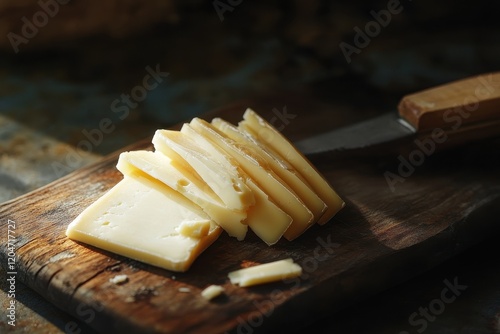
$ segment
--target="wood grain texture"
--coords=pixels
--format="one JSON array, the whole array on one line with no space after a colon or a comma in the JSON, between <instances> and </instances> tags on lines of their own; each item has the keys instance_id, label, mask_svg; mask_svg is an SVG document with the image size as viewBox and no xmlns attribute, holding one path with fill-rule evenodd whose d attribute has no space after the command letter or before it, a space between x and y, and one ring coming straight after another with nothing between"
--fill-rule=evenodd
<instances>
[{"instance_id":1,"label":"wood grain texture","mask_svg":"<svg viewBox=\"0 0 500 334\"><path fill-rule=\"evenodd\" d=\"M416 129L421 132L432 130L436 128L452 128L455 130L459 127L477 122L481 122L500 119L499 106L500 108L500 72L481 75L457 81L408 95L403 97L398 107L400 115L406 120Z\"/></svg>"},{"instance_id":2,"label":"wood grain texture","mask_svg":"<svg viewBox=\"0 0 500 334\"><path fill-rule=\"evenodd\" d=\"M18 278L56 305L103 332L151 333L156 332L186 333L255 332L290 329L296 330L313 319L351 305L357 301L425 271L481 240L493 231L498 231L498 225L492 217L500 212L500 142L488 141L431 156L391 192L384 177L386 171L398 171L398 157L359 159L340 162L321 161L317 165L348 204L332 221L323 226L314 226L294 242L281 241L270 248L251 234L243 243L223 235L196 260L189 272L180 274L153 267L70 240L64 234L67 225L87 206L120 180L121 176L115 168L117 153L29 194L3 204L0 208L0 230L6 231L7 218L16 221L18 241L16 250ZM299 278L284 282L248 288L235 287L228 282L227 273L240 267L282 259L291 257L304 268L304 274ZM294 139L332 127L330 120L336 117L328 106L305 100L294 104L294 119L283 129L288 137ZM233 122L240 119L244 109L241 104L206 115L207 120L217 115ZM210 284L221 284L226 290L224 296L209 302L201 298L200 291ZM276 115L271 108L261 109L255 104L243 102L270 120ZM111 284L108 280L118 274L126 274L130 280L122 285ZM150 148L149 141L145 140L123 150ZM0 254L0 261L6 263L7 251L4 239ZM180 287L188 287L190 292L179 292Z\"/></svg>"}]
</instances>

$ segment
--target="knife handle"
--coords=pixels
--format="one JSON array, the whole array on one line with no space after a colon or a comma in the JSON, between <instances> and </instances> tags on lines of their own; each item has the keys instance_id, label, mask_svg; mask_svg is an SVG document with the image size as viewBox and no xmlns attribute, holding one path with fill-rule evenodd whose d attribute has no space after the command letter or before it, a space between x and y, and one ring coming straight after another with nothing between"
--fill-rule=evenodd
<instances>
[{"instance_id":1,"label":"knife handle","mask_svg":"<svg viewBox=\"0 0 500 334\"><path fill-rule=\"evenodd\" d=\"M418 133L431 131L438 128L446 130L460 131L462 127L467 127L486 122L492 124L500 120L500 72L481 75L456 81L408 95L402 98L398 106L399 115L410 124Z\"/></svg>"}]
</instances>

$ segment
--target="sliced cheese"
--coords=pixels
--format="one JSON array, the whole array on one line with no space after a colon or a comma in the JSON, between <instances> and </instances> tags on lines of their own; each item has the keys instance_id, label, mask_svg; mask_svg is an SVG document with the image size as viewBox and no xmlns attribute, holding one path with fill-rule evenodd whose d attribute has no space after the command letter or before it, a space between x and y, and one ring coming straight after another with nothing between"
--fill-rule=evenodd
<instances>
[{"instance_id":1,"label":"sliced cheese","mask_svg":"<svg viewBox=\"0 0 500 334\"><path fill-rule=\"evenodd\" d=\"M243 287L267 283L274 282L286 279L297 277L302 274L302 268L290 258L269 263L258 265L252 267L246 268L231 272L228 275L229 280L230 278L231 283Z\"/></svg>"},{"instance_id":2,"label":"sliced cheese","mask_svg":"<svg viewBox=\"0 0 500 334\"><path fill-rule=\"evenodd\" d=\"M182 160L194 170L219 197L230 210L245 211L254 203L253 194L241 177L238 164L228 157L222 157L216 160L200 147L190 138L183 133L177 131L165 130L157 130L153 138L153 143L156 150L166 155L174 161L178 161Z\"/></svg>"},{"instance_id":3,"label":"sliced cheese","mask_svg":"<svg viewBox=\"0 0 500 334\"><path fill-rule=\"evenodd\" d=\"M293 166L308 182L311 187L317 194L327 205L327 209L317 223L324 224L330 220L345 204L343 200L336 193L328 182L307 159L304 155L295 148L291 142L287 139L276 129L251 109L247 109L243 116L244 120L239 123L239 127L257 137L271 147Z\"/></svg>"},{"instance_id":4,"label":"sliced cheese","mask_svg":"<svg viewBox=\"0 0 500 334\"><path fill-rule=\"evenodd\" d=\"M325 203L309 186L295 169L268 146L254 136L219 118L212 119L212 125L230 138L238 142L243 145L247 145L259 153L265 160L276 174L286 182L291 187L313 214L316 221L323 215L327 207Z\"/></svg>"},{"instance_id":5,"label":"sliced cheese","mask_svg":"<svg viewBox=\"0 0 500 334\"><path fill-rule=\"evenodd\" d=\"M302 234L314 221L314 216L295 192L280 178L257 152L248 147L241 145L227 137L210 124L198 118L194 118L188 126L184 127L186 134L188 129L193 129L189 132L189 136L198 142L209 141L218 146L235 159L246 173L253 179L278 206L292 218L292 223L284 233L284 237L289 240L293 240Z\"/></svg>"},{"instance_id":6,"label":"sliced cheese","mask_svg":"<svg viewBox=\"0 0 500 334\"><path fill-rule=\"evenodd\" d=\"M215 222L211 221L209 216L196 205L177 192L155 181L142 176L127 176L101 197L87 208L68 226L66 234L69 238L83 242L114 253L170 270L182 272L187 270L195 259L211 244L216 240L222 230ZM182 234L178 231L192 225L209 227L207 233L200 233L201 237L191 237Z\"/></svg>"},{"instance_id":7,"label":"sliced cheese","mask_svg":"<svg viewBox=\"0 0 500 334\"><path fill-rule=\"evenodd\" d=\"M246 184L253 192L255 201L254 205L250 206L247 212L248 216L245 222L261 239L269 245L275 244L288 229L292 223L292 218L286 212L276 205L253 179L249 176L245 175ZM203 149L211 155L213 159L220 160L227 159L228 153L216 144L193 129L190 124L184 124L181 130L181 132L193 139L199 147ZM245 174L245 171L239 172Z\"/></svg>"},{"instance_id":8,"label":"sliced cheese","mask_svg":"<svg viewBox=\"0 0 500 334\"><path fill-rule=\"evenodd\" d=\"M254 193L256 201L254 205L249 208L246 222L253 232L268 245L272 245L279 241L292 222L292 218L277 206L274 202L270 200L266 193L252 180L248 180L247 185L251 188Z\"/></svg>"},{"instance_id":9,"label":"sliced cheese","mask_svg":"<svg viewBox=\"0 0 500 334\"><path fill-rule=\"evenodd\" d=\"M117 169L125 175L130 175L140 171L161 182L184 196L200 206L207 214L231 236L235 237L239 240L243 240L247 232L248 227L241 222L247 218L247 211L242 211L230 210L226 206L209 186L197 175L195 171L182 164L179 164L160 152L142 151L121 152L117 165ZM182 231L187 231L197 228L194 226L185 226L186 230Z\"/></svg>"}]
</instances>

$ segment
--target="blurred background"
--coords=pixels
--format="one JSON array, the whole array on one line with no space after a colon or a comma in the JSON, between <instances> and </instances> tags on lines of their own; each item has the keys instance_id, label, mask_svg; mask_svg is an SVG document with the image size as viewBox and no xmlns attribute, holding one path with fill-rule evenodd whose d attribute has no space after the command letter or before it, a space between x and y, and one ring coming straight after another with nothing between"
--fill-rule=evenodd
<instances>
[{"instance_id":1,"label":"blurred background","mask_svg":"<svg viewBox=\"0 0 500 334\"><path fill-rule=\"evenodd\" d=\"M366 1L361 4L348 1L173 1L142 1L136 0L95 2L43 0L42 1L3 1L0 5L0 65L0 109L1 167L0 178L8 186L0 193L0 200L6 200L46 183L101 156L151 134L155 130L240 100L310 88L325 92L324 97L335 96L351 103L371 103L374 110L393 107L404 93L473 74L498 69L500 60L500 36L497 15L500 5L493 1L456 2L452 1ZM111 129L98 144L86 149L77 145L86 138L84 131L99 129L102 118L111 119ZM53 162L63 160L73 149L80 149L72 164L62 162L66 168L54 168ZM377 17L384 22L363 38L356 35ZM152 89L145 89L144 80L149 74L148 70L159 73L156 81L146 82ZM384 20L382 12L388 13L389 2L399 6Z\"/></svg>"},{"instance_id":2,"label":"blurred background","mask_svg":"<svg viewBox=\"0 0 500 334\"><path fill-rule=\"evenodd\" d=\"M152 135L155 130L240 101L264 99L277 95L302 93L335 106L352 105L342 122L346 123L365 116L356 114L357 107L375 112L392 108L404 94L448 81L500 68L500 2L481 0L460 2L420 0L382 1L325 1L217 0L213 1L67 0L15 1L5 0L0 3L0 170L0 203L37 188L122 147ZM19 314L19 319L26 319L27 332L59 332L66 321L65 315L33 296L25 297L25 315ZM486 321L496 320L497 301L491 315ZM382 332L387 324L379 324Z\"/></svg>"}]
</instances>

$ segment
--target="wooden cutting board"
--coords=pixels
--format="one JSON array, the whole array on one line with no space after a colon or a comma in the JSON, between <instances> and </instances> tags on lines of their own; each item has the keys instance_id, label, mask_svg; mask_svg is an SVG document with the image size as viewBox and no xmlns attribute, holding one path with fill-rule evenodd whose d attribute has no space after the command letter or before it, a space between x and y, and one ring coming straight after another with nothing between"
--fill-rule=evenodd
<instances>
[{"instance_id":1,"label":"wooden cutting board","mask_svg":"<svg viewBox=\"0 0 500 334\"><path fill-rule=\"evenodd\" d=\"M187 273L176 273L150 266L70 240L64 234L67 225L86 207L121 179L121 175L115 168L118 152L42 188L0 206L0 224L2 232L1 261L6 265L8 256L7 239L8 221L15 222L16 250L16 277L57 306L104 333L195 332L208 334L226 332L247 333L280 330L298 330L309 322L345 307L427 270L499 230L498 217L500 212L500 143L496 139L432 155L392 191L384 178L384 171L397 172L399 162L396 156L336 161L316 161L318 167L348 204L332 221L323 226L314 226L294 242L282 241L270 248L251 234L243 243L223 235L199 257ZM294 139L331 128L333 120L342 118L327 105L319 105L309 101L288 105L288 113L295 117L280 120L277 112L285 109L269 107L290 102L290 98L273 102L263 109L251 102L245 105L252 106L268 120L276 118L287 136ZM230 285L226 273L244 266L287 258L292 258L303 267L304 273L300 278L256 287L242 288ZM241 119L244 108L240 104L208 114L207 120L217 115L233 122ZM226 294L212 301L205 301L199 292L211 283L224 286ZM119 285L108 282L118 274L126 274L129 282ZM145 140L123 150L151 149L149 141ZM75 323L65 330L70 332L78 329Z\"/></svg>"}]
</instances>

